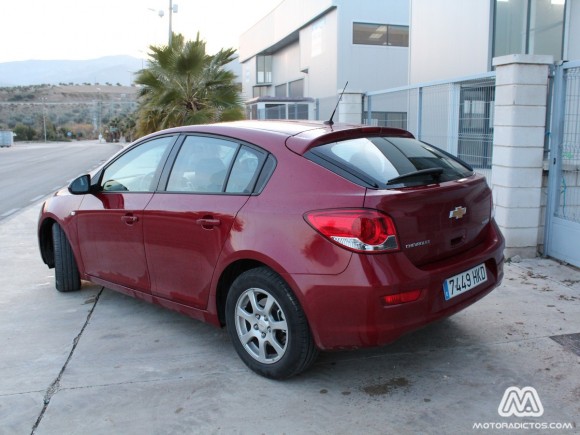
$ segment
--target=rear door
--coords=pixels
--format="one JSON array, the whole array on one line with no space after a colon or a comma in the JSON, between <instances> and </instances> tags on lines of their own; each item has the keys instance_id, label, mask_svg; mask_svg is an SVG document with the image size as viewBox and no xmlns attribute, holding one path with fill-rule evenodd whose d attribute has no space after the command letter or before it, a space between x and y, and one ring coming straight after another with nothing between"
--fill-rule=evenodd
<instances>
[{"instance_id":1,"label":"rear door","mask_svg":"<svg viewBox=\"0 0 580 435\"><path fill-rule=\"evenodd\" d=\"M157 296L190 306L204 309L207 304L213 272L220 253L233 225L238 225L241 231L244 224L236 221L237 213L247 201L255 185L259 170L265 159L266 153L231 140L205 136L190 135L185 139L170 171L162 182L166 184L166 189L155 194L145 209L144 236L147 256L152 283L152 293Z\"/></svg>"},{"instance_id":2,"label":"rear door","mask_svg":"<svg viewBox=\"0 0 580 435\"><path fill-rule=\"evenodd\" d=\"M485 237L485 229L490 222L491 195L483 177L479 175L475 175L470 178L422 187L404 188L396 191L382 190L369 190L365 199L365 207L373 208L384 211L393 218L398 232L401 248L412 263L418 266L431 262L441 260L460 253L482 242Z\"/></svg>"},{"instance_id":3,"label":"rear door","mask_svg":"<svg viewBox=\"0 0 580 435\"><path fill-rule=\"evenodd\" d=\"M485 229L491 220L491 194L484 177L475 174L469 166L441 150L411 138L395 137L369 137L342 141L317 147L311 152L320 157L338 173L368 187L364 207L382 210L393 218L399 236L401 247L411 261L418 266L455 255L480 243L485 237Z\"/></svg>"}]
</instances>

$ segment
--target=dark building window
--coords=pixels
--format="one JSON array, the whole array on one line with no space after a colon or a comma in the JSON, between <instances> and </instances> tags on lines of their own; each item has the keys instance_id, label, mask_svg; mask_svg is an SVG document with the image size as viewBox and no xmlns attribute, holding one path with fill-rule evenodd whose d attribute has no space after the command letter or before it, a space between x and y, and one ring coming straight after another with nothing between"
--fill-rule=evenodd
<instances>
[{"instance_id":1,"label":"dark building window","mask_svg":"<svg viewBox=\"0 0 580 435\"><path fill-rule=\"evenodd\" d=\"M256 57L256 73L257 71L256 80L257 84L272 83L272 55L260 55Z\"/></svg>"},{"instance_id":2,"label":"dark building window","mask_svg":"<svg viewBox=\"0 0 580 435\"><path fill-rule=\"evenodd\" d=\"M289 97L294 98L303 98L304 96L304 81L305 80L301 79L289 83Z\"/></svg>"},{"instance_id":3,"label":"dark building window","mask_svg":"<svg viewBox=\"0 0 580 435\"><path fill-rule=\"evenodd\" d=\"M285 83L281 85L277 85L275 88L275 96L278 97L287 97L287 84Z\"/></svg>"},{"instance_id":4,"label":"dark building window","mask_svg":"<svg viewBox=\"0 0 580 435\"><path fill-rule=\"evenodd\" d=\"M512 54L527 54L552 55L555 60L562 60L565 0L496 0L495 5L494 36L494 57Z\"/></svg>"},{"instance_id":5,"label":"dark building window","mask_svg":"<svg viewBox=\"0 0 580 435\"><path fill-rule=\"evenodd\" d=\"M253 89L253 98L255 98L264 97L269 95L269 87L267 86L254 86Z\"/></svg>"},{"instance_id":6,"label":"dark building window","mask_svg":"<svg viewBox=\"0 0 580 435\"><path fill-rule=\"evenodd\" d=\"M409 43L409 26L403 26L383 24L359 23L353 23L353 43L363 45L374 45L389 46L408 47Z\"/></svg>"}]
</instances>

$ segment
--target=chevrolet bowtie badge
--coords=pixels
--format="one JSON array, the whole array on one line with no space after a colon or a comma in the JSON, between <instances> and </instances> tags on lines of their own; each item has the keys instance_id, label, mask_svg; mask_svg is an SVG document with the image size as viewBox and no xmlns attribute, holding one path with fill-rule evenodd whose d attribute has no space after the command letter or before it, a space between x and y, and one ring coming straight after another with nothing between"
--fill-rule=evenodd
<instances>
[{"instance_id":1,"label":"chevrolet bowtie badge","mask_svg":"<svg viewBox=\"0 0 580 435\"><path fill-rule=\"evenodd\" d=\"M467 212L467 208L465 207L459 206L449 212L449 218L461 219Z\"/></svg>"}]
</instances>

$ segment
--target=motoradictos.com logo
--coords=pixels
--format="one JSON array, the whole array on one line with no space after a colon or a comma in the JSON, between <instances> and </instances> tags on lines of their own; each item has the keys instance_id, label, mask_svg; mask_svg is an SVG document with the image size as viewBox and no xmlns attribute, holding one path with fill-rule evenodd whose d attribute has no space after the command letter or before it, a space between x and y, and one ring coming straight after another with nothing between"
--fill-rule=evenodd
<instances>
[{"instance_id":1,"label":"motoradictos.com logo","mask_svg":"<svg viewBox=\"0 0 580 435\"><path fill-rule=\"evenodd\" d=\"M538 394L534 387L525 387L521 389L517 387L509 387L505 392L498 408L499 415L503 417L509 417L513 415L520 417L540 417L544 414L544 409Z\"/></svg>"},{"instance_id":2,"label":"motoradictos.com logo","mask_svg":"<svg viewBox=\"0 0 580 435\"><path fill-rule=\"evenodd\" d=\"M513 386L506 389L498 407L498 414L502 417L506 418L514 416L519 418L528 417L541 417L544 413L544 408L537 392L533 387L527 387L521 388ZM573 423L550 422L507 422L496 422L474 423L473 429L491 429L526 430L551 430L574 429Z\"/></svg>"},{"instance_id":3,"label":"motoradictos.com logo","mask_svg":"<svg viewBox=\"0 0 580 435\"><path fill-rule=\"evenodd\" d=\"M554 423L540 422L490 422L480 423L478 422L473 424L473 429L482 429L487 430L491 429L496 430L557 430L574 429L574 425L571 423L562 423L558 422Z\"/></svg>"}]
</instances>

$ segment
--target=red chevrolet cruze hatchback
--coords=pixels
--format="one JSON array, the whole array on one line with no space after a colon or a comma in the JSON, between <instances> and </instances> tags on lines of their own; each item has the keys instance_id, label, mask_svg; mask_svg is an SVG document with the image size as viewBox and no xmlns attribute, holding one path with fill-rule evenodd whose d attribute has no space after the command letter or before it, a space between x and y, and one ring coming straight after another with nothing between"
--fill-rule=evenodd
<instances>
[{"instance_id":1,"label":"red chevrolet cruze hatchback","mask_svg":"<svg viewBox=\"0 0 580 435\"><path fill-rule=\"evenodd\" d=\"M217 326L226 326L238 355L252 370L266 377L283 378L299 373L313 363L318 351L385 345L403 334L468 307L500 284L503 276L504 242L492 215L492 196L484 178L465 163L439 149L414 139L410 133L397 129L304 122L245 121L232 123L175 128L152 134L127 147L92 174L79 177L43 205L39 223L39 242L43 261L55 271L56 288L62 292L78 290L83 279L155 303Z\"/></svg>"}]
</instances>

